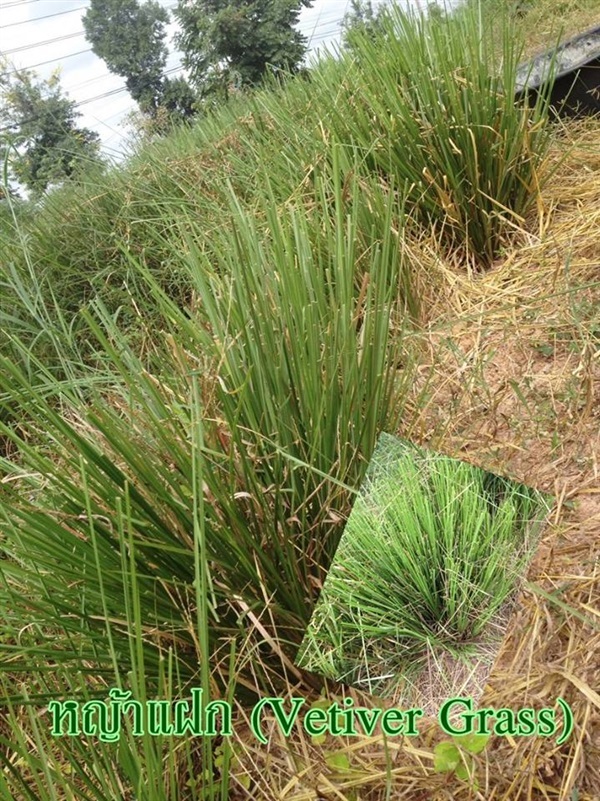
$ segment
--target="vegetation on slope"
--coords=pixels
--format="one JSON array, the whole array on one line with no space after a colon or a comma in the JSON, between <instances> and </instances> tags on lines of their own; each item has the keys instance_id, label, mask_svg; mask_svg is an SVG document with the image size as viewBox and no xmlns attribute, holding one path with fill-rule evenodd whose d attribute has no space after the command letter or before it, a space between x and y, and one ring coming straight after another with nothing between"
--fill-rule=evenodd
<instances>
[{"instance_id":1,"label":"vegetation on slope","mask_svg":"<svg viewBox=\"0 0 600 801\"><path fill-rule=\"evenodd\" d=\"M439 20L430 70L418 72L423 99L436 88L441 102L469 101L455 138L434 104L422 103L423 129L451 137L459 150L476 140L482 183L461 194L470 174L458 172L451 145L445 185L441 154L417 198L401 172L405 153L423 158L422 129L406 136L405 149L393 155L416 91L407 81L386 101L379 76L399 50L364 40L358 56L325 63L307 78L240 98L196 128L184 129L140 152L123 170L51 193L35 215L3 233L2 462L2 679L7 713L0 725L0 798L167 799L314 797L333 791L345 798L405 798L447 791L426 762L435 734L427 729L417 754L401 748L399 765L385 743L344 743L320 754L300 735L286 743L274 729L271 748L261 750L246 733L247 702L258 693L314 695L321 683L291 663L380 430L390 430L457 454L460 449L509 473L535 436L549 451L547 463L593 486L592 457L579 446L593 419L598 325L591 268L597 243L598 159L584 129L585 157L571 163L577 183L540 184L530 177L546 164L559 170L565 143L543 124L543 108L515 111L510 96L498 95L487 65L470 45L478 35L476 18L463 19L464 48L449 47ZM557 587L549 572L516 629L515 672L494 695L501 705L519 703L523 683L541 698L569 697L579 722L573 741L552 753L561 770L532 784L525 779L520 757L547 765L550 751L535 741L485 754L487 792L506 798L589 798L599 766L590 753L588 775L577 766L596 720L594 696L574 664L593 675L594 603L599 591L592 548L572 570L566 560L580 545L562 542L555 529L550 544L561 552L567 585ZM104 699L115 685L138 698L189 698L192 686L202 686L207 698L236 698L236 738L138 737L128 723L118 746L88 736L52 737L45 703L54 698ZM488 155L501 139L468 133L478 91L483 94L491 128L524 157L505 163L507 180L522 177L531 191L492 214L485 196L502 166ZM505 335L514 344L519 334L538 348L549 346L574 383L541 392L533 359L499 378L489 369ZM363 118L352 110L359 100L378 113L377 153ZM494 231L476 230L490 250L475 253L468 209ZM437 194L441 223L418 207L421 194L430 205ZM424 59L424 30L403 25ZM530 642L547 661L539 664L521 643L527 622ZM474 276L469 268L476 257L493 266L490 273ZM451 797L468 798L472 788L456 778ZM449 190L464 216L443 214ZM549 686L546 662L554 664L560 679ZM388 123L382 111L389 99L398 104ZM551 490L555 468L538 479ZM441 85L436 52L446 59ZM460 56L455 72L447 73L448 59ZM585 458L585 476L571 469Z\"/></svg>"}]
</instances>

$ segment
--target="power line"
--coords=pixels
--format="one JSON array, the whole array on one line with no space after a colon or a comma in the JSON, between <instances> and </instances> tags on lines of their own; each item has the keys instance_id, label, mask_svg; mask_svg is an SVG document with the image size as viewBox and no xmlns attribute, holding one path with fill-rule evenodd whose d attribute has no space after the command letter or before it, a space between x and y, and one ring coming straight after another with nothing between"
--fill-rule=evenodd
<instances>
[{"instance_id":1,"label":"power line","mask_svg":"<svg viewBox=\"0 0 600 801\"><path fill-rule=\"evenodd\" d=\"M20 46L9 50L0 51L0 55L9 55L31 49L47 45L84 35L86 33L82 30L74 33L66 34L61 36L27 45Z\"/></svg>"},{"instance_id":2,"label":"power line","mask_svg":"<svg viewBox=\"0 0 600 801\"><path fill-rule=\"evenodd\" d=\"M3 5L4 8L7 8L17 6L22 6L22 7L34 2L39 2L39 0L16 0L15 2L5 3Z\"/></svg>"},{"instance_id":3,"label":"power line","mask_svg":"<svg viewBox=\"0 0 600 801\"><path fill-rule=\"evenodd\" d=\"M25 24L33 23L39 20L43 20L48 19L62 15L73 13L77 11L83 10L88 8L88 6L83 5L63 11L32 18L2 25L0 25L0 29L17 26ZM172 10L176 5L166 6L164 10ZM21 5L21 3L17 3L16 5ZM38 0L31 0L32 2ZM8 6L2 6L5 8Z\"/></svg>"},{"instance_id":4,"label":"power line","mask_svg":"<svg viewBox=\"0 0 600 801\"><path fill-rule=\"evenodd\" d=\"M130 104L125 110L121 110L113 114L109 117L104 120L97 118L97 122L102 125L106 127L111 128L113 127L108 125L109 121L114 119L117 117L122 116L131 110L134 110L135 106ZM118 129L114 129L114 135L120 135Z\"/></svg>"},{"instance_id":5,"label":"power line","mask_svg":"<svg viewBox=\"0 0 600 801\"><path fill-rule=\"evenodd\" d=\"M93 97L85 99L76 103L76 107L79 107L109 97L123 93L128 91L126 87L120 87L115 89L114 89Z\"/></svg>"},{"instance_id":6,"label":"power line","mask_svg":"<svg viewBox=\"0 0 600 801\"><path fill-rule=\"evenodd\" d=\"M344 17L340 18L338 13L322 16L321 15L315 20L314 24L304 24L307 31L311 30L315 30L324 25L334 23L340 22L346 15L344 13Z\"/></svg>"},{"instance_id":7,"label":"power line","mask_svg":"<svg viewBox=\"0 0 600 801\"><path fill-rule=\"evenodd\" d=\"M116 73L112 73L109 71L97 76L78 83L71 86L66 90L70 93L76 90L93 83L97 82L101 80L105 80L111 77L121 77L116 75Z\"/></svg>"},{"instance_id":8,"label":"power line","mask_svg":"<svg viewBox=\"0 0 600 801\"><path fill-rule=\"evenodd\" d=\"M76 108L101 99L119 94L123 92L128 92L127 87L120 87L106 92L99 95L76 102L75 104ZM172 68L163 72L162 75L167 76L172 74L181 70L182 66Z\"/></svg>"},{"instance_id":9,"label":"power line","mask_svg":"<svg viewBox=\"0 0 600 801\"><path fill-rule=\"evenodd\" d=\"M75 53L64 55L63 56L37 63L38 64L30 65L25 68L17 68L8 71L4 74L13 74L29 70L65 59L87 53L93 52L91 48L87 48L87 49L75 52Z\"/></svg>"},{"instance_id":10,"label":"power line","mask_svg":"<svg viewBox=\"0 0 600 801\"><path fill-rule=\"evenodd\" d=\"M322 20L312 26L312 34L309 39L309 45L326 38L339 32L340 28L331 29L323 31L322 29L333 22L342 24L344 17L334 20L330 18ZM12 74L42 66L93 51L89 48L77 52L41 62L25 68L14 69L6 74ZM76 108L105 98L114 96L128 91L126 87L121 87L75 103ZM25 46L4 52L8 54L24 50L81 35L85 32L81 31L76 33L67 35L33 45ZM81 6L77 8L37 18L42 19L72 12L86 8L86 6ZM182 65L165 71L164 75L170 75L183 69ZM112 73L83 82L80 86L108 76ZM33 118L25 121L21 124L33 121ZM0 130L1 131L9 130L10 126ZM166 7L168 9L174 8L175 5ZM37 0L28 0L28 2L37 2ZM34 22L34 18L25 22ZM20 5L23 3L15 3L11 5ZM319 30L319 36L314 35ZM22 23L12 23L13 25Z\"/></svg>"},{"instance_id":11,"label":"power line","mask_svg":"<svg viewBox=\"0 0 600 801\"><path fill-rule=\"evenodd\" d=\"M25 67L7 71L7 74L13 74L22 71L27 71L42 66L86 53L93 52L92 48L88 48L77 52L41 62ZM319 38L335 33L339 30L337 28L333 31L322 31ZM59 37L57 41L62 38L68 38L76 35L75 34L70 34L63 37ZM315 26L313 32L318 30L323 26ZM309 44L315 39L314 34L309 41ZM35 47L32 45L18 49L27 49L30 47ZM45 43L43 42L39 44L46 44L53 40L49 40ZM6 51L9 52L16 52L16 50L12 51ZM338 22L342 23L342 18ZM81 35L82 32L77 34L77 35Z\"/></svg>"},{"instance_id":12,"label":"power line","mask_svg":"<svg viewBox=\"0 0 600 801\"><path fill-rule=\"evenodd\" d=\"M319 41L323 39L341 32L341 27L336 27L327 31L323 31L317 36L312 36L308 41L309 45L316 41Z\"/></svg>"},{"instance_id":13,"label":"power line","mask_svg":"<svg viewBox=\"0 0 600 801\"><path fill-rule=\"evenodd\" d=\"M74 103L75 108L112 96L128 91L127 87L120 87L90 98L85 99ZM182 65L177 66L163 72L163 76L167 76L182 70ZM35 121L36 117L32 117L24 120L20 121L19 125L24 125L29 123ZM10 130L15 126L10 125L0 129L0 133Z\"/></svg>"},{"instance_id":14,"label":"power line","mask_svg":"<svg viewBox=\"0 0 600 801\"><path fill-rule=\"evenodd\" d=\"M0 29L31 23L41 20L47 19L61 15L73 13L87 8L87 6L80 6L75 8L67 10L33 18L16 22L10 23L0 26Z\"/></svg>"},{"instance_id":15,"label":"power line","mask_svg":"<svg viewBox=\"0 0 600 801\"><path fill-rule=\"evenodd\" d=\"M121 77L109 71L97 76L78 83L70 86L64 91L71 93L83 87L99 81L105 80L111 77ZM173 70L183 69L183 65L181 64L177 67L170 67L162 74L169 74Z\"/></svg>"}]
</instances>

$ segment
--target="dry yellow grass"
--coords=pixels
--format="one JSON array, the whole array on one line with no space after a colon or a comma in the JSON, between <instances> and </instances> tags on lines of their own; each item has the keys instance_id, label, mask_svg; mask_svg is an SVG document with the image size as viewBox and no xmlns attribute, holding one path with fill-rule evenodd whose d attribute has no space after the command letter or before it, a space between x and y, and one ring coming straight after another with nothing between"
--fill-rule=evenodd
<instances>
[{"instance_id":1,"label":"dry yellow grass","mask_svg":"<svg viewBox=\"0 0 600 801\"><path fill-rule=\"evenodd\" d=\"M479 788L433 770L433 747L443 736L436 721L423 722L417 738L337 737L316 745L298 731L287 741L274 726L268 747L257 744L241 714L236 738L238 780L233 783L229 797L298 801L466 800L495 801L598 801L600 797L600 309L600 120L591 120L569 127L556 147L557 160L568 146L571 150L543 195L543 205L488 274L473 276L439 260L433 246L418 245L423 265L424 316L419 337L424 356L423 381L430 380L429 403L417 409L398 433L553 493L558 500L551 524L547 528L480 706L517 708L553 706L558 696L564 698L574 711L575 727L571 738L561 746L543 737L493 737L484 752L476 757ZM298 676L290 674L290 695L302 695L307 689ZM249 644L263 639L259 627L249 634Z\"/></svg>"},{"instance_id":2,"label":"dry yellow grass","mask_svg":"<svg viewBox=\"0 0 600 801\"><path fill-rule=\"evenodd\" d=\"M596 25L600 24L600 13L596 0L535 0L535 2L518 0L516 3L511 1L512 7L517 9L517 21L525 36L527 43L527 53L531 55L552 46L556 43L557 36L561 35L561 39L566 39Z\"/></svg>"}]
</instances>

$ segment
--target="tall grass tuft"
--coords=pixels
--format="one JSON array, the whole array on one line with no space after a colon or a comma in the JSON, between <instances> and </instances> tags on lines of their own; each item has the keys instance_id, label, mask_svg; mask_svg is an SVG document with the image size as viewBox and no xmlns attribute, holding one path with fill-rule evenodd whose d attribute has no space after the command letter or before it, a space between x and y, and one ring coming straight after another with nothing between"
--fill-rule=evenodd
<instances>
[{"instance_id":1,"label":"tall grass tuft","mask_svg":"<svg viewBox=\"0 0 600 801\"><path fill-rule=\"evenodd\" d=\"M107 544L107 517L101 521L92 510L97 501L89 481L95 470L81 472L82 496L86 505L78 535L87 527L88 547L77 551L67 525L62 530L62 551L55 536L57 526L36 538L34 503L26 516L21 509L22 531L17 543L4 498L2 511L9 524L5 544L0 601L7 614L0 642L3 660L0 675L4 711L0 728L0 797L4 801L25 798L109 801L116 798L161 801L227 798L232 778L226 764L219 774L213 771L213 741L209 738L149 732L145 713L140 717L142 730L133 728L134 713L124 708L116 741L106 742L97 710L90 719L97 732L68 733L63 722L59 736L53 730L48 700L78 700L78 723L81 728L84 704L109 702L109 688L120 688L134 703L190 701L188 678L181 652L182 642L197 643L193 686L202 688L204 704L217 694L211 676L211 656L207 643L209 608L206 586L210 580L204 538L202 430L198 396L192 392L190 439L194 477L191 490L190 575L195 577L188 590L196 600L187 604L185 590L174 574L168 581L170 593L179 593L180 614L177 628L160 595L160 578L149 595L145 544L139 536L140 519L135 518L135 487L124 484L122 498L114 498L115 541ZM232 702L236 671L232 671L220 693ZM68 517L55 506L46 520ZM67 489L67 465L63 465L63 491ZM38 597L31 577L38 574ZM86 460L81 448L78 455L82 466ZM108 722L111 729L116 724L110 712Z\"/></svg>"},{"instance_id":2,"label":"tall grass tuft","mask_svg":"<svg viewBox=\"0 0 600 801\"><path fill-rule=\"evenodd\" d=\"M5 782L17 796L55 786L77 798L113 798L119 781L137 798L178 798L176 768L201 777L210 769L211 753L181 752L187 767L165 755L169 744L125 738L118 753L99 750L86 769L82 747L61 742L52 753L40 707L54 697L102 697L113 683L131 689L135 696L185 698L191 686L203 685L213 698L235 686L243 692L286 686L281 654L272 651L275 640L292 655L309 620L314 595L336 547L355 486L359 484L380 430L397 427L412 386L414 366L405 346L408 289L402 241L402 198L376 180L368 184L353 153L340 148L314 179L314 189L301 204L278 203L265 175L261 201L251 213L230 193L227 225L208 240L199 221L182 219L187 249L171 251L195 291L189 308L177 306L141 260L125 255L156 308L153 351L142 357L100 300L84 315L94 367L85 368L76 358L76 344L57 335L51 341L66 365L60 376L31 353L17 334L11 335L11 356L0 356L0 407L11 414L0 423L10 454L1 459L0 508L1 529L0 606L9 612L0 638L5 704L9 706L1 752L4 762L24 758L26 741L18 732L24 724L37 746L25 776L8 773ZM265 637L252 664L231 662L218 682L212 669L247 631L248 616L260 621ZM227 779L209 792L202 778L189 798L227 797ZM169 773L158 782L161 763Z\"/></svg>"},{"instance_id":3,"label":"tall grass tuft","mask_svg":"<svg viewBox=\"0 0 600 801\"><path fill-rule=\"evenodd\" d=\"M510 232L524 225L525 216L539 198L540 188L548 177L545 162L550 142L550 131L547 125L547 97L540 95L532 108L514 103L516 69L522 58L522 45L506 17L483 18L475 3L452 14L425 16L393 7L383 15L377 36L364 34L354 37L352 53L344 57L348 72L343 83L343 99L331 107L331 126L340 138L353 141L363 148L369 166L406 184L415 219L429 228L433 227L452 249L460 249L477 264L490 265ZM501 50L500 64L494 55Z\"/></svg>"},{"instance_id":4,"label":"tall grass tuft","mask_svg":"<svg viewBox=\"0 0 600 801\"><path fill-rule=\"evenodd\" d=\"M505 612L536 545L540 525L549 512L549 500L536 490L493 475L474 466L436 453L406 447L403 454L380 465L377 461L357 499L308 630L299 662L304 667L321 672L329 677L380 691L393 691L399 681L422 670L431 653L449 652L458 658L470 658L495 637L506 622ZM378 461L387 442L386 437L377 452Z\"/></svg>"}]
</instances>

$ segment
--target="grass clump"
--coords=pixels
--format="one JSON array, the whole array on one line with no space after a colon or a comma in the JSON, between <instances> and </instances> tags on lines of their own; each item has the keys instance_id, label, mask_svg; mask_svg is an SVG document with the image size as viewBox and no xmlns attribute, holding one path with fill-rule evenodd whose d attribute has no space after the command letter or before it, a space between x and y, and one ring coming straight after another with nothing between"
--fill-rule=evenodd
<instances>
[{"instance_id":1,"label":"grass clump","mask_svg":"<svg viewBox=\"0 0 600 801\"><path fill-rule=\"evenodd\" d=\"M371 189L369 210L360 203L365 188L359 176L343 181L352 162L342 150L333 155L334 170L319 176L314 206L285 209L277 206L265 177L261 228L231 195L230 228L206 243L197 222L186 252L178 257L195 292L193 308L184 310L170 299L144 265L131 261L155 301L163 332L149 361L162 368L153 372L100 302L86 321L98 368L81 379L67 361L62 382L38 359L30 362L35 379L16 359L1 358L0 406L12 415L0 428L17 457L0 461L6 481L0 485L0 513L3 523L2 606L12 609L20 628L35 605L63 662L77 666L85 653L100 677L110 676L116 664L126 674L131 662L126 628L109 623L128 619L123 558L135 544L134 572L145 634L144 649L148 680L158 675L164 647L173 648L182 682L193 681L198 666L198 640L192 624L198 607L195 588L196 509L199 495L205 500L203 559L212 577L202 601L212 609L207 631L211 645L237 631L241 607L259 615L268 597L280 635L300 641L302 624L309 620L312 588L332 559L353 487L358 484L382 428L397 426L411 388L413 360L404 348L405 313L401 202L393 192ZM202 431L202 444L197 447L206 463L202 491L198 490L193 443ZM387 221L387 235L378 240L372 218L380 213ZM29 674L35 668L25 654L13 667L15 674Z\"/></svg>"},{"instance_id":2,"label":"grass clump","mask_svg":"<svg viewBox=\"0 0 600 801\"><path fill-rule=\"evenodd\" d=\"M486 472L474 466L442 455L409 447L399 452L395 442L396 458L379 465L386 437L374 457L375 475L371 469L349 519L309 629L299 662L302 666L383 694L393 691L402 677L418 675L431 653L446 651L463 660L472 656L482 644L497 635L506 619L507 606L536 545L540 520L549 512L548 500L537 491Z\"/></svg>"},{"instance_id":3,"label":"grass clump","mask_svg":"<svg viewBox=\"0 0 600 801\"><path fill-rule=\"evenodd\" d=\"M23 724L36 736L36 756L29 759L27 774L6 773L6 797L26 797L42 786L61 788L56 797L112 799L119 781L138 799L227 798L228 774L213 779L210 739L155 742L124 735L119 752L102 747L87 764L80 759L85 747L60 738L55 747L36 716L50 698L105 698L111 685L131 690L134 698L187 699L191 687L202 686L206 698L221 698L235 686L240 701L262 691L285 692L287 671L310 615L312 597L335 551L354 488L359 484L381 429L397 427L412 389L414 358L405 347L407 270L402 237L402 198L376 181L369 183L350 149L336 147L330 167L317 174L310 204L281 205L265 175L260 203L251 214L231 191L226 224L207 241L201 222L181 217L185 252L163 243L193 289L191 305L183 309L167 294L147 266L129 254L129 265L155 305L151 353L139 354L116 318L98 299L84 319L95 368L76 359L77 344L52 329L47 333L62 374L30 352L27 341L10 334L11 354L0 359L0 432L7 446L0 462L0 518L1 522L0 607L11 612L0 640L0 653L8 666L2 683L8 709L0 736L0 762L7 763L24 755ZM234 657L250 635L252 659ZM31 307L42 321L45 298L37 295ZM194 782L178 789L182 771ZM380 217L387 223L383 236L374 222Z\"/></svg>"},{"instance_id":4,"label":"grass clump","mask_svg":"<svg viewBox=\"0 0 600 801\"><path fill-rule=\"evenodd\" d=\"M492 20L483 18L476 7L469 6L452 15L435 15L428 17L393 7L381 18L378 35L356 35L351 56L346 56L349 67L344 102L336 104L331 113L333 129L343 138L350 137L363 148L370 166L406 184L416 220L439 234L449 248L462 253L479 265L490 266L510 232L523 226L528 210L534 205L548 174L544 166L550 143L546 97L540 96L532 108L514 105L517 66L522 58L522 47L505 14ZM500 65L494 54L501 48Z\"/></svg>"}]
</instances>

